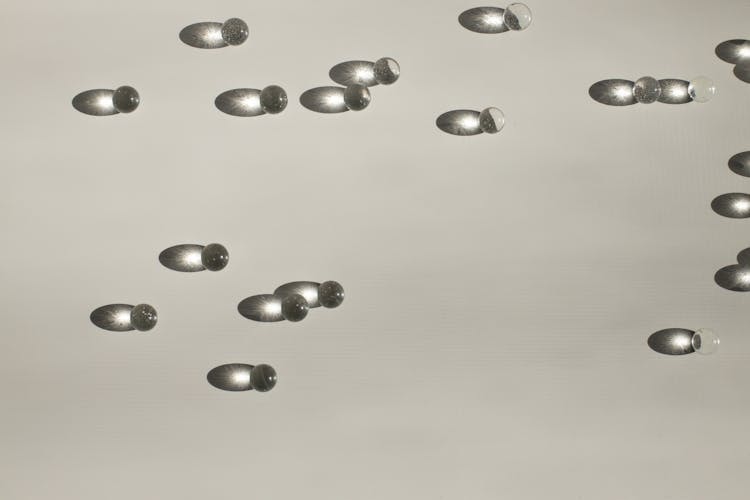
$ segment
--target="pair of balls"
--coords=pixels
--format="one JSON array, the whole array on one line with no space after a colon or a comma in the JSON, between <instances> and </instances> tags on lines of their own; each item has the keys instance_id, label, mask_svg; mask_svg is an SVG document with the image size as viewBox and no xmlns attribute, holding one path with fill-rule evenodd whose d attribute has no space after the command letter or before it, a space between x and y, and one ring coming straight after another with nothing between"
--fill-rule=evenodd
<instances>
[{"instance_id":1,"label":"pair of balls","mask_svg":"<svg viewBox=\"0 0 750 500\"><path fill-rule=\"evenodd\" d=\"M303 320L308 314L310 307L308 302L305 297L299 294L290 294L282 299L281 304L281 314L287 321L296 322ZM338 307L344 301L344 289L338 282L332 281L327 281L320 284L318 288L318 300L323 307L330 308Z\"/></svg>"},{"instance_id":2,"label":"pair of balls","mask_svg":"<svg viewBox=\"0 0 750 500\"><path fill-rule=\"evenodd\" d=\"M662 87L658 79L646 76L638 79L633 86L633 96L638 103L648 104L656 102L662 95ZM716 94L716 87L711 79L702 76L692 79L688 84L688 94L693 101L701 103L710 101Z\"/></svg>"},{"instance_id":3,"label":"pair of balls","mask_svg":"<svg viewBox=\"0 0 750 500\"><path fill-rule=\"evenodd\" d=\"M373 77L376 83L383 85L390 85L396 82L400 75L400 66L393 58L383 57L373 63ZM352 111L360 111L366 108L371 102L371 94L369 90L365 85L359 84L351 84L346 87L344 91L344 102L347 108Z\"/></svg>"}]
</instances>

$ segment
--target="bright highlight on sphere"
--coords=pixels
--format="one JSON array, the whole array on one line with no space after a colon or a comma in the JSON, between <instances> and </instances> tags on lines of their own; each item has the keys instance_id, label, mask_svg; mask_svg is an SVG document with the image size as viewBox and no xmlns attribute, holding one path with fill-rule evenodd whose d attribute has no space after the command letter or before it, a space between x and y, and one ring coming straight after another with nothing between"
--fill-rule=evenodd
<instances>
[{"instance_id":1,"label":"bright highlight on sphere","mask_svg":"<svg viewBox=\"0 0 750 500\"><path fill-rule=\"evenodd\" d=\"M690 80L688 87L688 92L691 98L696 102L702 103L710 101L717 93L717 89L714 83L710 78L704 76L700 76Z\"/></svg>"},{"instance_id":2,"label":"bright highlight on sphere","mask_svg":"<svg viewBox=\"0 0 750 500\"><path fill-rule=\"evenodd\" d=\"M503 15L503 22L510 30L519 31L528 28L532 21L532 15L529 7L522 3L514 3L505 8Z\"/></svg>"},{"instance_id":3,"label":"bright highlight on sphere","mask_svg":"<svg viewBox=\"0 0 750 500\"><path fill-rule=\"evenodd\" d=\"M713 330L704 328L696 331L692 338L692 347L697 352L704 355L711 354L717 351L720 343L720 340Z\"/></svg>"},{"instance_id":4,"label":"bright highlight on sphere","mask_svg":"<svg viewBox=\"0 0 750 500\"><path fill-rule=\"evenodd\" d=\"M648 104L656 102L661 95L662 90L659 81L652 77L641 77L635 83L633 89L633 96L639 103Z\"/></svg>"}]
</instances>

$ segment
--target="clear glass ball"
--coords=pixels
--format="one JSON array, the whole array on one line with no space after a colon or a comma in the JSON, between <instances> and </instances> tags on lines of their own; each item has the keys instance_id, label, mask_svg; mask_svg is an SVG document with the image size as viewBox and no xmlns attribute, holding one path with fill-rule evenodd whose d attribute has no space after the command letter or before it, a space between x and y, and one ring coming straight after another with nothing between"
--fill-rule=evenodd
<instances>
[{"instance_id":1,"label":"clear glass ball","mask_svg":"<svg viewBox=\"0 0 750 500\"><path fill-rule=\"evenodd\" d=\"M328 281L321 283L318 289L318 298L321 305L327 308L334 308L339 306L344 300L344 289L338 282L332 281Z\"/></svg>"},{"instance_id":2,"label":"clear glass ball","mask_svg":"<svg viewBox=\"0 0 750 500\"><path fill-rule=\"evenodd\" d=\"M493 134L499 132L503 127L505 122L505 118L503 113L499 108L489 107L480 112L479 119L479 124L482 131L489 134Z\"/></svg>"},{"instance_id":3,"label":"clear glass ball","mask_svg":"<svg viewBox=\"0 0 750 500\"><path fill-rule=\"evenodd\" d=\"M532 14L529 7L522 3L513 3L506 7L503 13L503 22L510 30L519 31L528 28L532 21Z\"/></svg>"},{"instance_id":4,"label":"clear glass ball","mask_svg":"<svg viewBox=\"0 0 750 500\"><path fill-rule=\"evenodd\" d=\"M277 380L277 374L274 368L266 364L260 364L253 367L250 374L250 383L253 389L260 392L267 392L275 387Z\"/></svg>"},{"instance_id":5,"label":"clear glass ball","mask_svg":"<svg viewBox=\"0 0 750 500\"><path fill-rule=\"evenodd\" d=\"M227 266L229 259L228 250L223 245L216 243L211 243L213 244L206 245L201 252L201 263L208 271L218 271L223 269Z\"/></svg>"},{"instance_id":6,"label":"clear glass ball","mask_svg":"<svg viewBox=\"0 0 750 500\"><path fill-rule=\"evenodd\" d=\"M633 95L636 100L637 101L644 104L648 104L656 102L661 95L662 91L659 81L652 77L641 77L635 83L633 89Z\"/></svg>"},{"instance_id":7,"label":"clear glass ball","mask_svg":"<svg viewBox=\"0 0 750 500\"><path fill-rule=\"evenodd\" d=\"M221 36L225 43L229 45L239 45L245 42L249 36L249 27L244 21L238 18L231 18L223 23L221 30Z\"/></svg>"},{"instance_id":8,"label":"clear glass ball","mask_svg":"<svg viewBox=\"0 0 750 500\"><path fill-rule=\"evenodd\" d=\"M373 69L373 74L377 83L384 85L389 85L395 83L398 79L400 75L400 66L393 58L383 57L374 62Z\"/></svg>"},{"instance_id":9,"label":"clear glass ball","mask_svg":"<svg viewBox=\"0 0 750 500\"><path fill-rule=\"evenodd\" d=\"M354 111L359 111L365 109L369 104L371 100L371 95L368 88L362 85L356 84L347 86L344 92L344 102L348 109Z\"/></svg>"},{"instance_id":10,"label":"clear glass ball","mask_svg":"<svg viewBox=\"0 0 750 500\"><path fill-rule=\"evenodd\" d=\"M157 311L151 305L145 304L139 304L134 306L130 313L130 318L131 326L137 330L142 331L147 331L152 329L157 323Z\"/></svg>"},{"instance_id":11,"label":"clear glass ball","mask_svg":"<svg viewBox=\"0 0 750 500\"><path fill-rule=\"evenodd\" d=\"M112 97L113 106L119 113L129 113L135 110L139 106L140 100L138 92L132 86L121 86L114 90Z\"/></svg>"},{"instance_id":12,"label":"clear glass ball","mask_svg":"<svg viewBox=\"0 0 750 500\"><path fill-rule=\"evenodd\" d=\"M271 85L262 89L260 96L260 103L262 108L265 113L273 114L277 114L283 111L286 107L288 103L288 95L282 87L275 85Z\"/></svg>"},{"instance_id":13,"label":"clear glass ball","mask_svg":"<svg viewBox=\"0 0 750 500\"><path fill-rule=\"evenodd\" d=\"M702 103L710 101L717 93L717 89L714 83L710 78L703 76L699 76L691 80L688 85L688 93L692 99L696 102Z\"/></svg>"},{"instance_id":14,"label":"clear glass ball","mask_svg":"<svg viewBox=\"0 0 750 500\"><path fill-rule=\"evenodd\" d=\"M303 296L298 294L291 294L283 299L281 303L281 314L287 321L296 322L303 320L307 316L309 309L309 304Z\"/></svg>"},{"instance_id":15,"label":"clear glass ball","mask_svg":"<svg viewBox=\"0 0 750 500\"><path fill-rule=\"evenodd\" d=\"M711 354L717 351L720 343L720 340L713 330L704 328L695 331L691 341L694 350L701 354Z\"/></svg>"}]
</instances>

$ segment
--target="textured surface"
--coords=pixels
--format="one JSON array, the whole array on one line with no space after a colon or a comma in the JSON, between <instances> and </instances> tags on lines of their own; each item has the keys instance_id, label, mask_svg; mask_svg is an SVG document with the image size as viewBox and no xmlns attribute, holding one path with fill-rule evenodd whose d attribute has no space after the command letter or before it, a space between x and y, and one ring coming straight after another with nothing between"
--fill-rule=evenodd
<instances>
[{"instance_id":1,"label":"textured surface","mask_svg":"<svg viewBox=\"0 0 750 500\"><path fill-rule=\"evenodd\" d=\"M747 500L750 464L750 334L748 324L750 294L727 291L713 283L714 273L750 245L750 221L716 216L709 204L720 193L750 192L750 181L728 170L728 158L750 148L750 90L713 51L718 42L750 36L750 2L533 0L534 24L522 33L474 34L457 23L458 13L480 3L452 0L223 2L131 1L126 6L98 0L2 2L2 129L0 339L0 499L5 500L385 500ZM331 83L327 71L338 61L394 57L404 70L397 84L372 88L374 103L362 113L318 114L299 106L302 91ZM616 76L633 79L645 74L686 79L701 74L714 78L720 93L704 104L605 107L588 96L591 83ZM242 299L299 279L340 281L347 298L337 310L315 309L302 323L258 323L243 318L235 308ZM288 90L290 103L282 114L242 120L217 111L212 100L225 89L262 87L273 82ZM229 362L271 364L279 373L278 386L265 394L220 392L205 381L209 369ZM222 272L178 273L160 266L158 252L175 244L221 242L231 251L231 264ZM232 15L247 20L253 36L241 46L212 50L191 49L176 37L182 27L200 20L222 21ZM713 328L721 337L721 350L712 356L663 356L646 345L649 334L668 327ZM157 306L160 322L150 334L105 332L88 321L91 310L116 301ZM105 118L87 116L74 110L70 100L81 90L133 85L144 98L137 112ZM434 121L444 110L502 108L507 124L497 136L455 137L438 130Z\"/></svg>"}]
</instances>

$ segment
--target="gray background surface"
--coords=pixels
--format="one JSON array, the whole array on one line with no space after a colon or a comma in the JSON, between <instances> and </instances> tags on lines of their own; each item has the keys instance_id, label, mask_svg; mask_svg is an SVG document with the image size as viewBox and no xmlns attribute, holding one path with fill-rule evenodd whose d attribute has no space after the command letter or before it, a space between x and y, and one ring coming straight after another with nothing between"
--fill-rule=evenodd
<instances>
[{"instance_id":1,"label":"gray background surface","mask_svg":"<svg viewBox=\"0 0 750 500\"><path fill-rule=\"evenodd\" d=\"M733 174L725 164L731 155L750 148L749 88L713 52L721 40L749 37L750 2L529 0L535 19L528 31L493 36L468 33L456 21L461 11L481 4L463 1L113 2L9 0L0 17L3 107L0 213L4 259L0 263L2 330L0 337L0 497L8 500L289 499L746 500L750 465L748 296L716 287L712 274L750 244L747 221L723 219L710 211L710 201L720 193L750 190L750 180ZM307 88L331 84L327 70L339 61L396 57L403 75L394 86L373 88L373 104L364 112L325 116L302 109L296 98ZM703 74L715 79L720 94L708 105L605 107L588 98L587 89L604 78L689 78ZM236 303L288 281L338 279L348 294L339 310L315 309L303 323L257 324L238 315ZM222 90L275 84L290 92L290 105L282 115L240 119L221 114L212 101ZM206 371L225 362L269 362L279 371L279 386L267 394L219 392L205 382ZM713 356L662 357L646 348L647 335L665 327L712 327L722 336L721 352ZM160 267L156 255L169 245L215 241L228 246L231 264L220 273L179 274ZM110 302L151 303L159 310L159 325L150 333L114 334L98 330L87 320L91 309ZM205 52L181 44L176 34L187 24L236 17L250 24L251 37L243 46ZM492 106L504 109L508 122L500 135L463 138L440 133L433 121L444 110ZM134 114L97 118L76 113L69 100L81 90L126 84L141 91L142 104Z\"/></svg>"}]
</instances>

